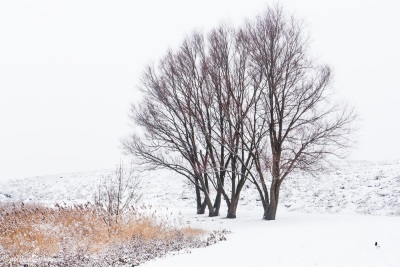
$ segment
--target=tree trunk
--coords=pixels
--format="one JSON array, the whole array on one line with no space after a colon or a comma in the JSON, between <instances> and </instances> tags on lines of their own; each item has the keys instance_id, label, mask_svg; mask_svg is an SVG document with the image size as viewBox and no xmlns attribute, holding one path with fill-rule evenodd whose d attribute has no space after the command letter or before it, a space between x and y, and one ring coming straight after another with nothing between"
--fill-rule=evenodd
<instances>
[{"instance_id":1,"label":"tree trunk","mask_svg":"<svg viewBox=\"0 0 400 267\"><path fill-rule=\"evenodd\" d=\"M209 217L213 217L217 216L214 209L212 205L208 205L209 213Z\"/></svg>"},{"instance_id":2,"label":"tree trunk","mask_svg":"<svg viewBox=\"0 0 400 267\"><path fill-rule=\"evenodd\" d=\"M204 214L205 212L205 206L204 209L202 208L203 206L202 202L200 189L199 187L198 178L194 178L196 179L196 187L195 185L196 193L197 210L197 214Z\"/></svg>"},{"instance_id":3,"label":"tree trunk","mask_svg":"<svg viewBox=\"0 0 400 267\"><path fill-rule=\"evenodd\" d=\"M271 200L270 205L269 204L265 210L264 208L264 214L263 219L266 220L275 220L276 216L277 208L278 203L276 201L272 201Z\"/></svg>"},{"instance_id":4,"label":"tree trunk","mask_svg":"<svg viewBox=\"0 0 400 267\"><path fill-rule=\"evenodd\" d=\"M264 209L264 214L263 219L268 220L275 220L276 216L277 209L278 205L279 197L279 193L280 187L278 182L275 178L272 182L270 192L270 201L268 206L267 204L265 208Z\"/></svg>"},{"instance_id":5,"label":"tree trunk","mask_svg":"<svg viewBox=\"0 0 400 267\"><path fill-rule=\"evenodd\" d=\"M215 210L213 206L213 203L212 203L210 198L208 194L206 192L205 197L205 202L208 208L209 212L209 217L213 217L217 216L215 212Z\"/></svg>"},{"instance_id":6,"label":"tree trunk","mask_svg":"<svg viewBox=\"0 0 400 267\"><path fill-rule=\"evenodd\" d=\"M206 206L207 208L207 203L205 199L204 200L200 207L200 211L199 209L197 214L205 214Z\"/></svg>"},{"instance_id":7,"label":"tree trunk","mask_svg":"<svg viewBox=\"0 0 400 267\"><path fill-rule=\"evenodd\" d=\"M207 206L209 210L209 217L213 217L217 215L215 215L215 211L213 205L213 204L208 193L208 191L205 182L202 178L201 175L198 175L199 179L198 180L201 186L202 189L203 187L205 191L203 191L204 195L204 201L205 201Z\"/></svg>"},{"instance_id":8,"label":"tree trunk","mask_svg":"<svg viewBox=\"0 0 400 267\"><path fill-rule=\"evenodd\" d=\"M218 190L216 198L215 197L214 207L216 216L219 216L220 206L221 206L222 194L220 190Z\"/></svg>"},{"instance_id":9,"label":"tree trunk","mask_svg":"<svg viewBox=\"0 0 400 267\"><path fill-rule=\"evenodd\" d=\"M206 203L207 202L204 202L199 205L197 205L197 214L200 215L204 214L205 213Z\"/></svg>"},{"instance_id":10,"label":"tree trunk","mask_svg":"<svg viewBox=\"0 0 400 267\"><path fill-rule=\"evenodd\" d=\"M228 218L236 218L236 212L238 204L238 200L239 199L235 198L233 199L232 199L231 203L228 207L227 219Z\"/></svg>"}]
</instances>

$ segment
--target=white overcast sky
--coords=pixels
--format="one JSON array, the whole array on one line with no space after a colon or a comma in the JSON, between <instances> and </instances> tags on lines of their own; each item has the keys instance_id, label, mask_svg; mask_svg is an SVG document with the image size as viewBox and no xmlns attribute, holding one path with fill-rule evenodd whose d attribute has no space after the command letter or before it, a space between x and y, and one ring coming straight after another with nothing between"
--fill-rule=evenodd
<instances>
[{"instance_id":1,"label":"white overcast sky","mask_svg":"<svg viewBox=\"0 0 400 267\"><path fill-rule=\"evenodd\" d=\"M185 35L196 29L208 29L222 22L238 24L262 11L272 1L250 0L195 0L106 1L4 0L0 2L0 181L31 176L108 168L113 167L121 158L119 139L130 133L128 116L129 105L137 96L136 87L145 64L160 58L168 48L178 45ZM312 52L323 62L332 65L335 75L334 86L340 97L354 105L361 119L357 147L351 155L351 159L379 160L400 158L400 6L399 1L384 0L368 1L342 0L332 1L310 0L285 0L280 2L283 7L305 21L312 38Z\"/></svg>"}]
</instances>

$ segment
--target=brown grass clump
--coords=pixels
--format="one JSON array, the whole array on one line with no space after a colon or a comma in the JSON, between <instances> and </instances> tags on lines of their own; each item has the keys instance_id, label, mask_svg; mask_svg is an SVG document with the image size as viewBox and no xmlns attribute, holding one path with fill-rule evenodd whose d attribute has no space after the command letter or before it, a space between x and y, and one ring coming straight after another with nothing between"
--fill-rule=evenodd
<instances>
[{"instance_id":1,"label":"brown grass clump","mask_svg":"<svg viewBox=\"0 0 400 267\"><path fill-rule=\"evenodd\" d=\"M100 253L108 247L138 238L142 240L150 240L155 239L163 241L178 239L183 236L192 237L203 235L204 231L188 227L180 229L175 229L162 222L157 222L154 218L138 215L132 210L123 217L114 218L110 219L105 211L90 204L67 207L57 205L53 208L36 205L27 205L21 204L7 204L0 205L0 249L4 250L9 257L30 257L34 255L38 257L54 257L67 251L71 254L91 254Z\"/></svg>"}]
</instances>

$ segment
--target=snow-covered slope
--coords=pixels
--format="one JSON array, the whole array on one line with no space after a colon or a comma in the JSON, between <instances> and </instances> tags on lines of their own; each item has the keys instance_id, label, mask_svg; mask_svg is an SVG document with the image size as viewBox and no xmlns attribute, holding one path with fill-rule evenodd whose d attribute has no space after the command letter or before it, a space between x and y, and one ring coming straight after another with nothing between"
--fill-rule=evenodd
<instances>
[{"instance_id":1,"label":"snow-covered slope","mask_svg":"<svg viewBox=\"0 0 400 267\"><path fill-rule=\"evenodd\" d=\"M283 183L279 209L283 210L313 213L351 213L400 216L400 161L382 162L354 161L342 161L334 165L337 167L328 167L313 176L305 173L294 174ZM113 170L102 170L100 171L64 174L36 177L10 181L0 185L0 201L13 201L36 202L48 204L63 203L71 204L76 203L84 203L93 198L93 194L102 177L111 174ZM142 204L149 204L159 208L172 207L191 207L195 210L195 201L192 187L181 177L171 172L160 170L159 171L138 173L142 180L142 190L143 196L141 200ZM259 210L262 215L261 203L257 192L252 184L248 183L241 195L241 200L238 210L238 218L242 210ZM222 214L224 216L224 208L221 208Z\"/></svg>"},{"instance_id":2,"label":"snow-covered slope","mask_svg":"<svg viewBox=\"0 0 400 267\"><path fill-rule=\"evenodd\" d=\"M321 213L325 212L334 213L338 212L380 215L400 215L400 161L382 162L354 161L340 162L336 168L327 168L315 177L311 177L305 174L298 175L288 180L283 190L285 192L282 201L289 210L296 211L316 212Z\"/></svg>"},{"instance_id":3,"label":"snow-covered slope","mask_svg":"<svg viewBox=\"0 0 400 267\"><path fill-rule=\"evenodd\" d=\"M385 162L345 161L337 163L335 168L327 167L314 177L304 173L298 173L289 178L283 185L281 196L281 202L276 221L263 221L261 204L256 191L250 183L244 190L237 214L238 218L234 220L225 219L225 207L221 209L221 217L210 218L205 215L196 215L192 187L182 178L173 173L165 171L141 172L143 197L140 204L146 210L168 218L179 218L179 224L188 224L205 229L227 229L232 231L227 240L206 248L196 249L188 254L169 255L163 258L143 264L148 267L167 266L181 267L194 266L229 266L233 267L246 266L352 266L400 266L400 255L398 251L400 244L400 173L400 161ZM29 178L11 181L0 186L0 201L13 201L36 202L47 204L62 203L70 204L83 203L92 199L94 192L102 177L111 174L112 170L55 175ZM379 244L380 248L375 247L375 242Z\"/></svg>"}]
</instances>

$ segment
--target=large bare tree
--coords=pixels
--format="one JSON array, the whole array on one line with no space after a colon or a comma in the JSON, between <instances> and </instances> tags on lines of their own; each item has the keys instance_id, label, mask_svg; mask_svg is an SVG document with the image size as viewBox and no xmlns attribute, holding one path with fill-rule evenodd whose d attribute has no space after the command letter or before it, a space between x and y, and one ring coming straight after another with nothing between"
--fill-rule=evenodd
<instances>
[{"instance_id":1,"label":"large bare tree","mask_svg":"<svg viewBox=\"0 0 400 267\"><path fill-rule=\"evenodd\" d=\"M300 22L293 17L286 16L279 5L266 10L261 16L237 29L221 25L206 36L197 32L186 38L177 51L170 51L157 65L148 67L143 76L142 87L145 97L141 104L132 108L132 118L137 125L142 127L144 133L134 135L124 141L125 150L135 156L151 168L169 168L184 176L195 185L198 213L202 213L207 205L210 217L219 215L221 200L225 200L228 209L227 218L235 218L241 192L246 182L254 183L261 197L265 220L275 220L281 185L293 171L299 169L311 171L317 163L331 155L340 156L343 148L347 147L354 115L352 111L330 102L331 96L330 87L331 71L328 66L315 64L309 55L308 42Z\"/></svg>"},{"instance_id":2,"label":"large bare tree","mask_svg":"<svg viewBox=\"0 0 400 267\"><path fill-rule=\"evenodd\" d=\"M257 172L252 175L252 180L257 186L264 208L264 220L274 220L277 210L281 185L291 172L297 169L309 171L313 170L317 163L325 159L330 155L343 156L343 148L348 147L350 135L353 129L352 124L355 118L354 112L344 106L331 102L332 94L330 85L333 73L328 65L317 65L311 58L308 51L309 45L300 21L286 15L280 6L270 8L253 22L249 22L245 28L249 41L251 61L260 70L259 74L262 81L263 92L262 96L264 119L259 131L267 133L265 142L263 146L257 146L253 153ZM266 180L270 180L269 189Z\"/></svg>"}]
</instances>

